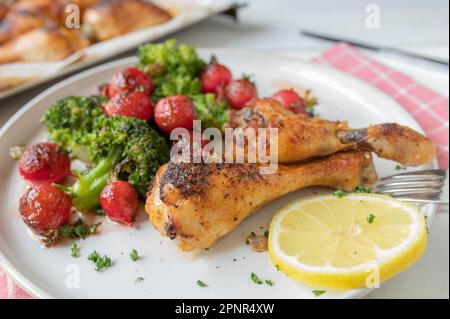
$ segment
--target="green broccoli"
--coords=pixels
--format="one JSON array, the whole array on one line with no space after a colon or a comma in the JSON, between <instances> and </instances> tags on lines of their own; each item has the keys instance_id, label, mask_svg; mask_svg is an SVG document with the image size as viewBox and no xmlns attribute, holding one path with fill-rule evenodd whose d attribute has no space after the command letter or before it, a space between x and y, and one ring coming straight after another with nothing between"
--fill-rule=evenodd
<instances>
[{"instance_id":1,"label":"green broccoli","mask_svg":"<svg viewBox=\"0 0 450 319\"><path fill-rule=\"evenodd\" d=\"M100 107L100 100L95 97L81 97L71 96L58 101L49 108L44 115L41 121L46 127L49 133L50 140L61 146L70 152L73 156L85 161L89 160L85 146L89 144L89 140L87 139L86 132L91 132L94 119L103 114L104 114Z\"/></svg>"},{"instance_id":2,"label":"green broccoli","mask_svg":"<svg viewBox=\"0 0 450 319\"><path fill-rule=\"evenodd\" d=\"M200 73L204 68L206 63L198 57L195 49L186 45L175 46L176 40L172 39L160 44L148 44L144 45L139 48L139 67L152 77L155 87L152 97L153 102L156 103L162 98L175 95L183 95L188 97L193 100L197 113L197 118L202 121L202 128L214 127L219 128L229 120L230 107L225 99L218 100L215 95L210 93L204 94L201 91L201 86L199 78Z\"/></svg>"},{"instance_id":3,"label":"green broccoli","mask_svg":"<svg viewBox=\"0 0 450 319\"><path fill-rule=\"evenodd\" d=\"M147 44L140 47L138 53L140 60L139 65L145 72L151 76L155 85L155 89L152 97L155 102L162 98L173 95L179 94L188 96L192 94L197 94L201 93L201 89L200 82L198 77L201 71L205 66L205 62L199 58L194 48L187 45L180 45L175 48L176 40L170 39L163 43L155 44Z\"/></svg>"},{"instance_id":4,"label":"green broccoli","mask_svg":"<svg viewBox=\"0 0 450 319\"><path fill-rule=\"evenodd\" d=\"M83 149L93 167L82 173L77 173L78 179L69 190L73 198L73 205L81 211L89 211L99 206L99 195L112 174L120 179L127 180L136 187L139 195L144 198L149 187L159 166L169 161L169 146L167 140L162 136L146 122L140 119L125 117L107 117L96 104L90 104L90 98L72 97L58 102L47 111L42 120L48 130L50 140L66 148L74 156L79 158L75 150Z\"/></svg>"}]
</instances>

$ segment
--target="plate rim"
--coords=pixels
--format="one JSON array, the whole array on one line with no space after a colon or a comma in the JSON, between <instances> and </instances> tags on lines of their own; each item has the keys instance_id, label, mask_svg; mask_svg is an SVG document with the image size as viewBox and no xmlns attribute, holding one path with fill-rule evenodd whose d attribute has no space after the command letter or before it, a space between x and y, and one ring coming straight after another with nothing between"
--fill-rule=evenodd
<instances>
[{"instance_id":1,"label":"plate rim","mask_svg":"<svg viewBox=\"0 0 450 319\"><path fill-rule=\"evenodd\" d=\"M422 127L411 114L404 109L401 105L390 96L359 79L347 74L326 66L307 61L300 61L296 58L278 56L272 52L263 52L256 50L244 49L203 47L197 49L200 54L213 52L218 55L222 53L227 54L246 54L257 55L268 59L286 61L311 68L313 67L327 73L331 76L345 79L345 83L351 82L360 87L364 87L364 89L372 94L381 95L384 99L389 100L392 105L410 121L425 134ZM55 84L44 90L21 107L0 129L0 141L14 123L42 100L63 88L88 76L113 68L117 68L123 65L134 63L138 60L136 56L130 56L109 62L84 70L65 79ZM18 269L16 269L0 250L0 268L9 276L13 279L15 283L33 297L37 298L54 299L58 297L47 292L21 273ZM373 289L364 288L362 289L349 290L341 297L345 299L361 298L370 293ZM434 169L438 167L436 159L431 164ZM436 214L438 207L434 204L432 215Z\"/></svg>"}]
</instances>

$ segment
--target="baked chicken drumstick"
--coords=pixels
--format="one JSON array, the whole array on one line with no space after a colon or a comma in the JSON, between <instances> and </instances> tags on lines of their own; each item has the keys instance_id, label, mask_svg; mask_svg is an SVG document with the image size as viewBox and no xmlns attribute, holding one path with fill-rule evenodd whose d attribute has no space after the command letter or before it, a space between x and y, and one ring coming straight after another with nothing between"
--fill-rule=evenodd
<instances>
[{"instance_id":1,"label":"baked chicken drumstick","mask_svg":"<svg viewBox=\"0 0 450 319\"><path fill-rule=\"evenodd\" d=\"M271 201L293 191L310 186L323 186L353 191L357 185L371 185L377 178L370 153L355 151L334 154L328 157L310 161L306 163L289 165L280 165L274 174L260 174L260 164L225 164L209 163L195 164L172 162L160 167L147 197L146 208L151 221L160 233L173 239L178 239L180 250L189 251L201 248L207 248L214 244L217 240L231 231L258 208Z\"/></svg>"},{"instance_id":2,"label":"baked chicken drumstick","mask_svg":"<svg viewBox=\"0 0 450 319\"><path fill-rule=\"evenodd\" d=\"M275 100L269 99L255 101L252 105L232 113L227 127L236 128L274 128L278 129L278 162L283 163L290 163L313 157L329 155L342 150L354 150L358 149L375 152L378 156L395 161L407 166L416 166L431 162L435 157L435 149L432 142L421 134L407 127L394 123L373 125L363 129L350 129L346 122L334 122L317 118L312 118L306 115L293 113L287 110Z\"/></svg>"}]
</instances>

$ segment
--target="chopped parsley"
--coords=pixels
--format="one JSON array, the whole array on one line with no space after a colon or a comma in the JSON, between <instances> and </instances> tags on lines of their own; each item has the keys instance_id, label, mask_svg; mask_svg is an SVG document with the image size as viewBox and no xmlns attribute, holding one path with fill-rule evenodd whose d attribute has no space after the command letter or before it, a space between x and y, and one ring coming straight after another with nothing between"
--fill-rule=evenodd
<instances>
[{"instance_id":1,"label":"chopped parsley","mask_svg":"<svg viewBox=\"0 0 450 319\"><path fill-rule=\"evenodd\" d=\"M97 210L96 211L96 216L106 216L106 214L104 210L103 209L99 209Z\"/></svg>"},{"instance_id":2,"label":"chopped parsley","mask_svg":"<svg viewBox=\"0 0 450 319\"><path fill-rule=\"evenodd\" d=\"M25 147L23 146L14 146L10 148L9 153L10 157L15 160L19 160L21 157L24 151L25 151Z\"/></svg>"},{"instance_id":3,"label":"chopped parsley","mask_svg":"<svg viewBox=\"0 0 450 319\"><path fill-rule=\"evenodd\" d=\"M139 277L135 280L135 284L138 284L142 282L143 280L144 282L144 278L143 277Z\"/></svg>"},{"instance_id":4,"label":"chopped parsley","mask_svg":"<svg viewBox=\"0 0 450 319\"><path fill-rule=\"evenodd\" d=\"M341 198L347 195L348 195L348 193L342 190L335 190L337 191L333 192L333 195L337 197L337 198Z\"/></svg>"},{"instance_id":5,"label":"chopped parsley","mask_svg":"<svg viewBox=\"0 0 450 319\"><path fill-rule=\"evenodd\" d=\"M280 267L277 263L275 266L277 271L280 271Z\"/></svg>"},{"instance_id":6,"label":"chopped parsley","mask_svg":"<svg viewBox=\"0 0 450 319\"><path fill-rule=\"evenodd\" d=\"M371 193L372 191L373 190L369 187L357 186L355 189L355 193Z\"/></svg>"},{"instance_id":7,"label":"chopped parsley","mask_svg":"<svg viewBox=\"0 0 450 319\"><path fill-rule=\"evenodd\" d=\"M89 260L95 263L96 267L95 270L99 272L103 271L104 269L112 266L112 262L110 258L106 255L105 255L101 257L95 250L94 252L90 254L87 258Z\"/></svg>"},{"instance_id":8,"label":"chopped parsley","mask_svg":"<svg viewBox=\"0 0 450 319\"><path fill-rule=\"evenodd\" d=\"M314 297L319 297L327 292L325 291L327 290L313 290L312 293L316 296Z\"/></svg>"},{"instance_id":9,"label":"chopped parsley","mask_svg":"<svg viewBox=\"0 0 450 319\"><path fill-rule=\"evenodd\" d=\"M249 236L248 236L246 240L246 244L249 244L250 243L249 239L252 238L256 237L256 236L255 232L252 231Z\"/></svg>"},{"instance_id":10,"label":"chopped parsley","mask_svg":"<svg viewBox=\"0 0 450 319\"><path fill-rule=\"evenodd\" d=\"M73 225L69 225L65 226L59 228L59 235L66 238L70 238L83 239L89 235L95 234L97 231L98 227L101 223L90 225L85 224L82 219L78 219Z\"/></svg>"},{"instance_id":11,"label":"chopped parsley","mask_svg":"<svg viewBox=\"0 0 450 319\"><path fill-rule=\"evenodd\" d=\"M261 285L264 282L253 272L252 271L250 278L255 284Z\"/></svg>"},{"instance_id":12,"label":"chopped parsley","mask_svg":"<svg viewBox=\"0 0 450 319\"><path fill-rule=\"evenodd\" d=\"M269 232L267 229L264 233L264 237L269 238Z\"/></svg>"},{"instance_id":13,"label":"chopped parsley","mask_svg":"<svg viewBox=\"0 0 450 319\"><path fill-rule=\"evenodd\" d=\"M273 286L274 284L272 280L268 279L266 279L265 282L267 284L270 286Z\"/></svg>"},{"instance_id":14,"label":"chopped parsley","mask_svg":"<svg viewBox=\"0 0 450 319\"><path fill-rule=\"evenodd\" d=\"M371 214L367 217L367 222L370 224L372 224L374 221L376 217L375 215Z\"/></svg>"},{"instance_id":15,"label":"chopped parsley","mask_svg":"<svg viewBox=\"0 0 450 319\"><path fill-rule=\"evenodd\" d=\"M76 242L72 242L71 249L71 256L74 257L79 257L79 247Z\"/></svg>"},{"instance_id":16,"label":"chopped parsley","mask_svg":"<svg viewBox=\"0 0 450 319\"><path fill-rule=\"evenodd\" d=\"M398 163L395 167L396 170L401 170L406 168L400 165Z\"/></svg>"},{"instance_id":17,"label":"chopped parsley","mask_svg":"<svg viewBox=\"0 0 450 319\"><path fill-rule=\"evenodd\" d=\"M139 256L137 250L133 249L130 253L129 255L132 261L136 262L139 258Z\"/></svg>"},{"instance_id":18,"label":"chopped parsley","mask_svg":"<svg viewBox=\"0 0 450 319\"><path fill-rule=\"evenodd\" d=\"M198 286L204 288L209 286L202 281L200 280L196 280L198 281L196 282Z\"/></svg>"}]
</instances>

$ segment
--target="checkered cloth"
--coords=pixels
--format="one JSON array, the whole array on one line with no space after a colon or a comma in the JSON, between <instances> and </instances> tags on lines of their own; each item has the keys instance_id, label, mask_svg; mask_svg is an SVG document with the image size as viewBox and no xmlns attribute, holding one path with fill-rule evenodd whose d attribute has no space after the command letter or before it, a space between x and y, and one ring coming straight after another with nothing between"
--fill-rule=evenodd
<instances>
[{"instance_id":1,"label":"checkered cloth","mask_svg":"<svg viewBox=\"0 0 450 319\"><path fill-rule=\"evenodd\" d=\"M400 73L372 60L361 54L352 47L346 44L339 44L324 52L320 57L314 59L315 62L324 64L350 74L376 87L399 102L407 111L409 111L424 129L428 135L433 140L437 147L439 164L442 168L448 168L449 160L449 100L443 97L418 83L412 79ZM31 298L28 294L14 284L13 281L0 271L0 298L20 299Z\"/></svg>"},{"instance_id":2,"label":"checkered cloth","mask_svg":"<svg viewBox=\"0 0 450 319\"><path fill-rule=\"evenodd\" d=\"M393 98L409 112L417 121L436 145L438 161L441 168L449 168L449 100L405 75L370 59L359 52L351 46L344 43L340 43L325 52L313 61L335 68L352 75L374 86Z\"/></svg>"}]
</instances>

